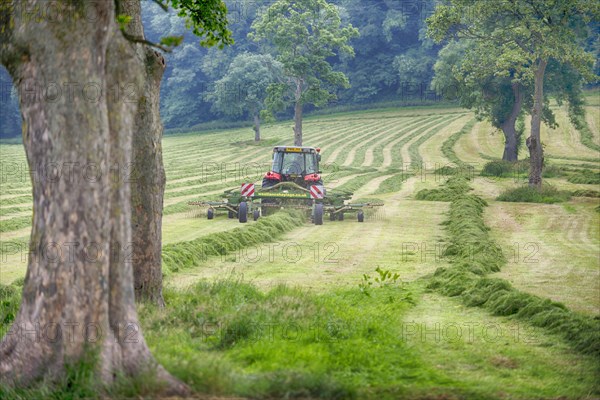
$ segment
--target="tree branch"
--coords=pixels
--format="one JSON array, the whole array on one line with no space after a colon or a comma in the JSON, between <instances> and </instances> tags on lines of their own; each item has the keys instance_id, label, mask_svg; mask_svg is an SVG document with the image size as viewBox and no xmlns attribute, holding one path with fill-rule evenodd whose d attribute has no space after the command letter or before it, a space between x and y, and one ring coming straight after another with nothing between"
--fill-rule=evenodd
<instances>
[{"instance_id":1,"label":"tree branch","mask_svg":"<svg viewBox=\"0 0 600 400\"><path fill-rule=\"evenodd\" d=\"M166 47L158 43L155 43L147 40L143 38L134 36L129 34L122 30L122 33L127 40L134 43L139 43L147 45L161 50L168 53L172 52L172 48Z\"/></svg>"}]
</instances>

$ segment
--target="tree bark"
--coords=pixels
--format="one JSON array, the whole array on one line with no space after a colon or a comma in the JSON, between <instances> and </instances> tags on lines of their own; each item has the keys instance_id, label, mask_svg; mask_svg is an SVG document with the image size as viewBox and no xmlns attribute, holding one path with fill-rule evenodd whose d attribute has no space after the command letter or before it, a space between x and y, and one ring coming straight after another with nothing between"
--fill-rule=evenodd
<instances>
[{"instance_id":1,"label":"tree bark","mask_svg":"<svg viewBox=\"0 0 600 400\"><path fill-rule=\"evenodd\" d=\"M520 113L522 106L522 95L519 83L513 83L512 87L514 98L514 102L510 114L501 126L503 132L505 137L505 146L503 156L503 160L514 162L518 160L518 144L516 126L515 128L516 121Z\"/></svg>"},{"instance_id":2,"label":"tree bark","mask_svg":"<svg viewBox=\"0 0 600 400\"><path fill-rule=\"evenodd\" d=\"M527 138L526 143L530 153L530 162L529 187L541 188L542 184L542 173L544 158L542 145L540 137L541 119L543 103L543 95L544 75L547 61L542 59L538 63L534 76L534 98L531 123L531 135Z\"/></svg>"},{"instance_id":3,"label":"tree bark","mask_svg":"<svg viewBox=\"0 0 600 400\"><path fill-rule=\"evenodd\" d=\"M60 23L36 20L17 12L12 14L9 25L4 18L0 20L3 43L0 49L0 61L7 67L19 92L23 126L23 140L32 180L33 196L33 212L30 254L20 308L12 326L0 343L0 380L3 384L25 386L42 379L59 380L65 375L66 366L96 356L99 379L110 384L120 372L132 377L153 370L167 393L188 394L188 388L172 377L155 362L145 342L135 310L132 266L127 254L131 238L130 188L125 167L131 162L132 129L137 108L137 99L128 94L142 83L138 79L141 74L132 45L123 38L116 25L114 2L74 3L66 0L56 3L64 12ZM84 19L92 11L93 21Z\"/></svg>"},{"instance_id":4,"label":"tree bark","mask_svg":"<svg viewBox=\"0 0 600 400\"><path fill-rule=\"evenodd\" d=\"M135 294L136 300L147 300L163 308L164 302L162 291L162 262L161 258L162 242L162 218L165 183L165 174L162 153L162 143L163 126L160 119L159 104L160 86L165 67L164 56L143 44L136 44L137 60L143 70L142 75L143 82L140 89L137 115L135 121L133 139L133 161L130 174L132 213L132 257ZM140 0L122 0L122 13L131 16L131 22L127 27L127 34L140 38L145 38L141 18Z\"/></svg>"},{"instance_id":5,"label":"tree bark","mask_svg":"<svg viewBox=\"0 0 600 400\"><path fill-rule=\"evenodd\" d=\"M302 134L302 117L303 105L301 100L302 88L302 80L298 79L296 83L295 102L294 115L294 119L295 125L293 129L294 133L294 146L302 146L303 139Z\"/></svg>"},{"instance_id":6,"label":"tree bark","mask_svg":"<svg viewBox=\"0 0 600 400\"><path fill-rule=\"evenodd\" d=\"M258 142L261 140L260 133L260 118L258 113L255 113L253 119L254 117L254 121L255 141Z\"/></svg>"}]
</instances>

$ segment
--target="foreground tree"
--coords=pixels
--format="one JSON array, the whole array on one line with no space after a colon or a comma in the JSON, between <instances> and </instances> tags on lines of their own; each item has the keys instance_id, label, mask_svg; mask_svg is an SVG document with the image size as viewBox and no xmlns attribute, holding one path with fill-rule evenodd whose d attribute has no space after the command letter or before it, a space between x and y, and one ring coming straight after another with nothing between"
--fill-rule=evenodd
<instances>
[{"instance_id":1,"label":"foreground tree","mask_svg":"<svg viewBox=\"0 0 600 400\"><path fill-rule=\"evenodd\" d=\"M540 135L540 127L543 116L544 92L544 79L547 65L551 60L570 65L589 81L595 79L592 73L593 57L584 50L582 41L587 35L587 24L592 18L599 19L600 11L596 3L582 0L531 1L521 0L509 2L500 1L494 2L479 0L451 0L447 3L436 6L435 14L428 19L429 34L438 42L449 36L457 38L467 38L497 49L495 64L498 76L509 76L513 72L519 80L530 80L533 84L531 131L526 143L530 153L530 165L529 186L540 188L542 184L543 151Z\"/></svg>"},{"instance_id":2,"label":"foreground tree","mask_svg":"<svg viewBox=\"0 0 600 400\"><path fill-rule=\"evenodd\" d=\"M350 25L343 27L337 7L324 0L277 0L252 25L254 32L249 35L254 40L271 44L277 55L276 59L282 63L287 80L270 86L267 102L270 111L280 111L292 103L294 107L294 145L302 146L302 125L303 105L308 104L322 106L337 98L333 90L338 87L349 88L349 82L344 73L334 71L327 59L336 56L336 52L349 56L354 56L353 48L348 43L351 38L358 36L358 30Z\"/></svg>"},{"instance_id":3,"label":"foreground tree","mask_svg":"<svg viewBox=\"0 0 600 400\"><path fill-rule=\"evenodd\" d=\"M254 120L255 141L260 141L260 114L265 108L265 100L267 96L267 88L277 81L282 79L282 65L271 56L246 53L243 53L235 57L227 69L226 75L215 83L215 91L211 96L216 109L226 115L239 117L247 114Z\"/></svg>"},{"instance_id":4,"label":"foreground tree","mask_svg":"<svg viewBox=\"0 0 600 400\"><path fill-rule=\"evenodd\" d=\"M157 95L156 85L146 85L148 76L140 60L145 59L136 43L148 44L141 38L118 28L116 18L124 22L121 12L134 12L131 7L139 7L139 2L71 2L66 0L54 2L60 10L57 21L31 17L31 10L44 10L44 2L29 2L25 11L18 1L0 3L0 61L8 70L18 91L23 123L23 139L32 179L33 195L33 212L30 254L20 309L9 331L0 343L0 381L4 384L26 386L41 379L60 380L68 366L94 357L100 381L110 384L120 374L129 377L152 373L167 393L186 394L189 390L157 364L145 343L136 312L133 285L134 278L131 256L132 231L131 190L132 139L136 122L138 129L151 129L155 124L144 125L138 117L139 105L152 105L154 100L143 99L149 95ZM172 5L193 4L183 0L171 0ZM208 24L194 31L212 30L213 25ZM137 151L141 154L152 155L145 146ZM114 6L122 3L124 8L116 10ZM58 170L48 170L48 166L58 166Z\"/></svg>"}]
</instances>

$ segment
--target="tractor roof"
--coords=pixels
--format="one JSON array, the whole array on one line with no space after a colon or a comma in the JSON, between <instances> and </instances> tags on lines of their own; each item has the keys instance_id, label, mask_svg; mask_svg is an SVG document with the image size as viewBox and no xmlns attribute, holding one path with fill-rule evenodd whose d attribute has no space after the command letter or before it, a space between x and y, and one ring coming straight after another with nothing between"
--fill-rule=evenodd
<instances>
[{"instance_id":1,"label":"tractor roof","mask_svg":"<svg viewBox=\"0 0 600 400\"><path fill-rule=\"evenodd\" d=\"M301 146L275 146L273 150L275 152L279 152L300 153L316 153L320 151L320 148Z\"/></svg>"}]
</instances>

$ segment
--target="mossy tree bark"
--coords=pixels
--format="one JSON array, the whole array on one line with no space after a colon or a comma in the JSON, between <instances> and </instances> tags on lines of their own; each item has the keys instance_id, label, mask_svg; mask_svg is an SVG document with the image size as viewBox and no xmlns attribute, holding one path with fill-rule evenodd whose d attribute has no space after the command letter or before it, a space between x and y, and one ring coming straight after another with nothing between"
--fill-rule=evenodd
<instances>
[{"instance_id":1,"label":"mossy tree bark","mask_svg":"<svg viewBox=\"0 0 600 400\"><path fill-rule=\"evenodd\" d=\"M132 232L132 255L135 295L137 300L148 300L162 307L164 303L162 292L162 264L161 260L162 238L162 218L165 183L165 175L162 152L162 141L163 127L160 117L159 104L160 86L165 68L165 61L163 56L145 44L137 43L136 48L136 58L142 69L142 83L133 135L133 159L131 174ZM127 34L144 40L144 32L141 20L140 0L123 0L121 13L131 16L131 21L126 28Z\"/></svg>"},{"instance_id":2,"label":"mossy tree bark","mask_svg":"<svg viewBox=\"0 0 600 400\"><path fill-rule=\"evenodd\" d=\"M33 205L31 248L20 309L10 330L0 343L0 381L4 384L24 386L43 378L60 379L65 373L65 365L86 359L89 354L97 355L99 377L110 384L117 375L134 376L153 371L168 393L187 393L187 387L168 374L152 357L142 334L135 307L133 284L133 268L127 252L132 239L130 191L127 169L131 162L133 128L139 101L136 90L144 84L138 78L143 75L135 56L135 46L124 39L115 22L114 1L86 2L57 1L62 11L60 22L31 19L26 13L13 12L19 4L0 5L0 62L7 67L20 94L20 104L23 121L23 140L32 179ZM60 166L60 173L50 170L47 166ZM93 20L85 19L92 14Z\"/></svg>"}]
</instances>

